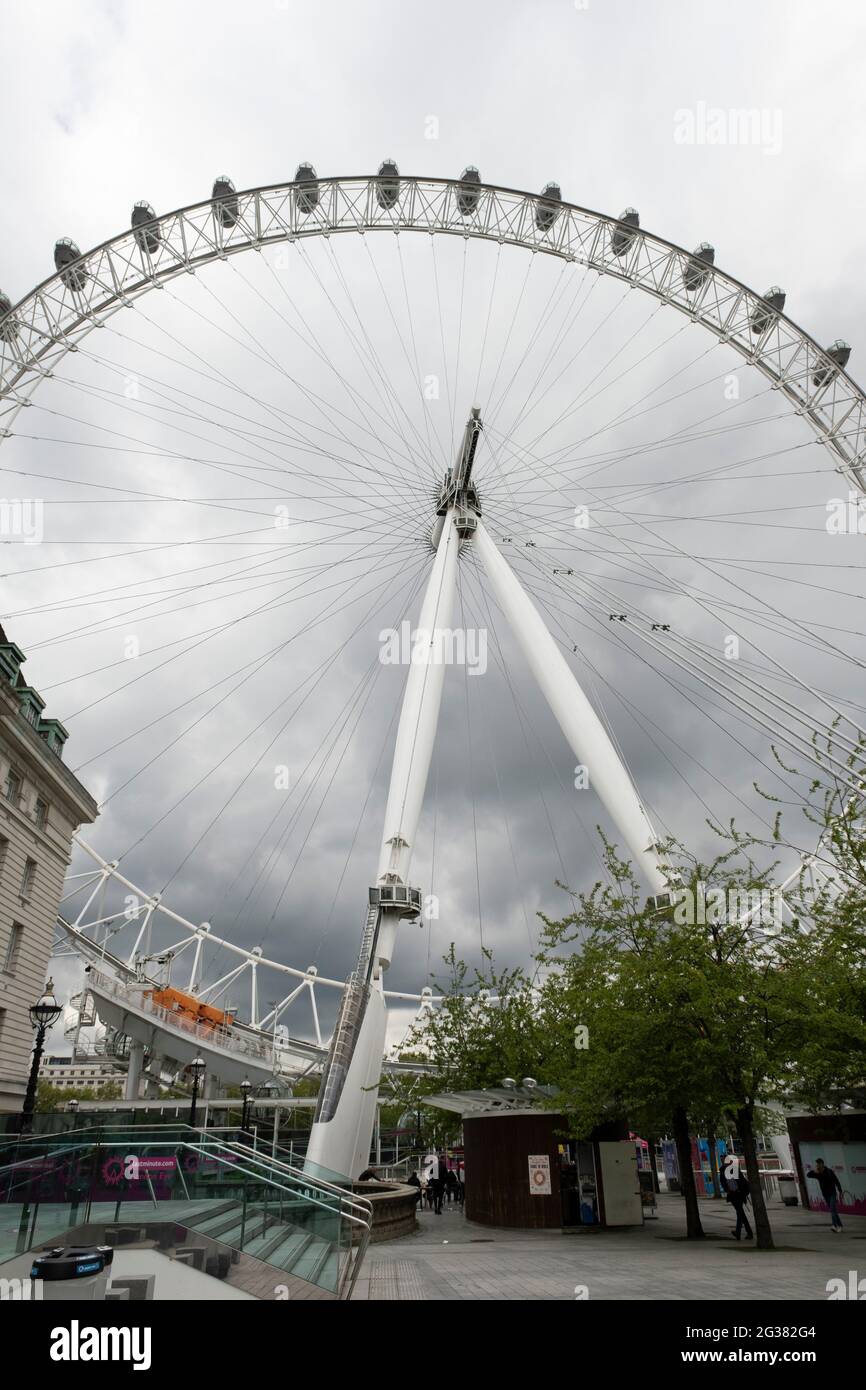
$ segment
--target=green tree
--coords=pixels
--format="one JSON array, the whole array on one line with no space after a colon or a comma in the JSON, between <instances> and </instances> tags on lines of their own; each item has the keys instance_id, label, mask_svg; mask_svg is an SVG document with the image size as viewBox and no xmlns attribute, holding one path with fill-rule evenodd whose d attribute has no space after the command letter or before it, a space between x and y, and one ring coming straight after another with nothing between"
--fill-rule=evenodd
<instances>
[{"instance_id":1,"label":"green tree","mask_svg":"<svg viewBox=\"0 0 866 1390\"><path fill-rule=\"evenodd\" d=\"M37 1085L37 1092L35 1110L44 1113L66 1110L70 1101L118 1100L122 1098L123 1090L120 1083L108 1083L100 1088L84 1087L57 1087L41 1079Z\"/></svg>"}]
</instances>

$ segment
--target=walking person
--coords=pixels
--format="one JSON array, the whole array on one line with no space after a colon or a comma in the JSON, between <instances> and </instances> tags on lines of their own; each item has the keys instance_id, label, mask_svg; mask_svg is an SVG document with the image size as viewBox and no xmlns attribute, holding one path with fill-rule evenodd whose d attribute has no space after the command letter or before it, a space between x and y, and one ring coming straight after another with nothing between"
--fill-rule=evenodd
<instances>
[{"instance_id":1,"label":"walking person","mask_svg":"<svg viewBox=\"0 0 866 1390\"><path fill-rule=\"evenodd\" d=\"M750 1185L744 1174L740 1172L738 1165L736 1174L729 1177L726 1174L728 1159L726 1156L720 1178L725 1193L727 1202L733 1206L736 1216L736 1226L730 1234L739 1242L743 1228L747 1239L753 1239L753 1232L746 1216L744 1208L750 1197Z\"/></svg>"},{"instance_id":2,"label":"walking person","mask_svg":"<svg viewBox=\"0 0 866 1390\"><path fill-rule=\"evenodd\" d=\"M432 1180L434 1191L434 1214L442 1214L442 1204L446 1189L447 1175L447 1163L443 1153L439 1157L435 1176Z\"/></svg>"},{"instance_id":3,"label":"walking person","mask_svg":"<svg viewBox=\"0 0 866 1390\"><path fill-rule=\"evenodd\" d=\"M446 1176L446 1190L449 1203L458 1201L459 1194L457 1174L453 1168L448 1168Z\"/></svg>"},{"instance_id":4,"label":"walking person","mask_svg":"<svg viewBox=\"0 0 866 1390\"><path fill-rule=\"evenodd\" d=\"M417 1189L416 1202L416 1211L423 1201L423 1194L421 1181L417 1171L413 1171L407 1179L407 1185L411 1185Z\"/></svg>"},{"instance_id":5,"label":"walking person","mask_svg":"<svg viewBox=\"0 0 866 1390\"><path fill-rule=\"evenodd\" d=\"M831 1216L831 1227L834 1233L841 1233L843 1228L838 1212L838 1199L843 1189L835 1171L827 1167L821 1157L815 1160L815 1169L807 1172L806 1177L817 1181L823 1198L827 1205Z\"/></svg>"}]
</instances>

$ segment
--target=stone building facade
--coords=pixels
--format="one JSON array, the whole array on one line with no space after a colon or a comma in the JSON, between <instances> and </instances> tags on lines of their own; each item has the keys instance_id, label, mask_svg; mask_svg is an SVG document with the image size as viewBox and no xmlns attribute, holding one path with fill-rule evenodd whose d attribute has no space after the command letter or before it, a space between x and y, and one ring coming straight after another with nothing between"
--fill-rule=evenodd
<instances>
[{"instance_id":1,"label":"stone building facade","mask_svg":"<svg viewBox=\"0 0 866 1390\"><path fill-rule=\"evenodd\" d=\"M71 852L72 835L80 825L93 822L99 812L95 801L62 761L67 732L58 720L44 717L44 701L21 672L24 655L0 627L0 1111L19 1111L23 1104L34 1039L28 1009L43 993L58 907Z\"/></svg>"}]
</instances>

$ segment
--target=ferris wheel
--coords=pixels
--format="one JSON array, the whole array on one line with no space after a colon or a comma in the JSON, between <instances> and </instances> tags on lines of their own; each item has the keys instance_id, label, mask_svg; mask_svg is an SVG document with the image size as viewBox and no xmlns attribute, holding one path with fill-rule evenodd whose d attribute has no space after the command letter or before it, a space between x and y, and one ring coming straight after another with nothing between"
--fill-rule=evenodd
<instances>
[{"instance_id":1,"label":"ferris wheel","mask_svg":"<svg viewBox=\"0 0 866 1390\"><path fill-rule=\"evenodd\" d=\"M708 241L690 251L645 231L633 207L614 219L567 203L553 181L537 195L485 184L473 166L453 180L407 177L388 159L373 176L325 179L303 163L290 183L240 192L222 175L207 199L163 216L137 202L129 229L85 254L67 237L54 246L55 273L17 304L0 295L0 466L39 490L58 563L19 566L11 590L65 701L89 755L73 770L99 779L101 851L82 840L60 917L64 938L85 960L101 1017L183 1062L204 1049L224 1079L321 1069L323 1077L308 1159L341 1174L365 1167L391 1006L433 1008L429 945L447 897L483 930L481 864L495 884L510 870L528 936L540 900L520 902L534 833L567 883L573 861L560 822L589 833L599 818L657 898L671 889L658 853L672 815L761 813L740 774L760 770L774 792L792 783L769 747L845 787L860 788L858 678L866 657L857 616L859 510L866 462L865 396L846 371L851 348L840 339L823 349L788 316L781 287L757 293L719 269ZM321 942L346 910L362 930L351 974L287 964L286 920L315 916ZM403 924L420 921L427 941L423 988L384 988ZM260 776L286 740L291 760L274 764L274 797L264 806ZM326 1043L317 1003L323 992L340 1001ZM847 539L828 527L829 489L838 492ZM206 903L206 919L168 906L174 894ZM140 867L162 886L137 888ZM447 846L465 850L449 873Z\"/></svg>"}]
</instances>

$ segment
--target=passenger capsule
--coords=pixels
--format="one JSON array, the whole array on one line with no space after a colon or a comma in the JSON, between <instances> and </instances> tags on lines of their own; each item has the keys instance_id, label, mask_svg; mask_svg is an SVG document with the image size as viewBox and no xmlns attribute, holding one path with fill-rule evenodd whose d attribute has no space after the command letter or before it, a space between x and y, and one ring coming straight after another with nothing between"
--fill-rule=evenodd
<instances>
[{"instance_id":1,"label":"passenger capsule","mask_svg":"<svg viewBox=\"0 0 866 1390\"><path fill-rule=\"evenodd\" d=\"M155 221L156 215L154 208L147 202L143 200L135 204L132 211L131 225L135 235L135 239L140 249L152 255L158 251L163 235L159 226Z\"/></svg>"},{"instance_id":2,"label":"passenger capsule","mask_svg":"<svg viewBox=\"0 0 866 1390\"><path fill-rule=\"evenodd\" d=\"M640 223L638 211L632 207L626 207L617 221L620 225L614 226L611 230L611 249L613 254L620 258L625 255L635 240Z\"/></svg>"},{"instance_id":3,"label":"passenger capsule","mask_svg":"<svg viewBox=\"0 0 866 1390\"><path fill-rule=\"evenodd\" d=\"M457 200L458 209L462 217L469 217L477 208L480 196L480 173L476 166L467 166L461 175L458 187Z\"/></svg>"},{"instance_id":4,"label":"passenger capsule","mask_svg":"<svg viewBox=\"0 0 866 1390\"><path fill-rule=\"evenodd\" d=\"M784 308L786 298L786 294L777 284L769 288L763 296L761 301L754 306L750 321L751 331L758 335L762 335L771 325Z\"/></svg>"},{"instance_id":5,"label":"passenger capsule","mask_svg":"<svg viewBox=\"0 0 866 1390\"><path fill-rule=\"evenodd\" d=\"M688 293L695 293L706 280L709 274L709 268L713 265L715 252L711 244L703 241L695 250L685 264L683 271L683 278L685 287Z\"/></svg>"},{"instance_id":6,"label":"passenger capsule","mask_svg":"<svg viewBox=\"0 0 866 1390\"><path fill-rule=\"evenodd\" d=\"M239 217L239 206L235 186L229 176L218 176L213 185L212 196L214 203L214 216L222 227L228 229L235 226Z\"/></svg>"},{"instance_id":7,"label":"passenger capsule","mask_svg":"<svg viewBox=\"0 0 866 1390\"><path fill-rule=\"evenodd\" d=\"M9 297L4 293L0 291L0 339L10 343L18 336L19 328L18 322L11 314L12 305Z\"/></svg>"},{"instance_id":8,"label":"passenger capsule","mask_svg":"<svg viewBox=\"0 0 866 1390\"><path fill-rule=\"evenodd\" d=\"M545 185L540 196L541 201L536 205L535 220L536 228L542 232L547 232L552 228L561 211L561 205L562 195L560 186L555 182L551 181Z\"/></svg>"},{"instance_id":9,"label":"passenger capsule","mask_svg":"<svg viewBox=\"0 0 866 1390\"><path fill-rule=\"evenodd\" d=\"M65 287L78 292L82 291L88 278L88 273L84 265L72 265L81 259L81 252L76 243L69 238L62 238L55 243L54 254L54 261L56 269L60 274L61 280Z\"/></svg>"},{"instance_id":10,"label":"passenger capsule","mask_svg":"<svg viewBox=\"0 0 866 1390\"><path fill-rule=\"evenodd\" d=\"M844 369L850 357L851 349L850 344L838 338L826 350L826 355L834 365L830 367L821 367L815 373L812 379L815 386L820 387L826 385L836 373L836 369Z\"/></svg>"},{"instance_id":11,"label":"passenger capsule","mask_svg":"<svg viewBox=\"0 0 866 1390\"><path fill-rule=\"evenodd\" d=\"M387 159L380 164L377 177L376 196L379 207L385 210L392 208L398 200L400 189L399 172L397 164L393 160Z\"/></svg>"},{"instance_id":12,"label":"passenger capsule","mask_svg":"<svg viewBox=\"0 0 866 1390\"><path fill-rule=\"evenodd\" d=\"M308 163L301 163L298 167L295 174L295 200L298 211L303 215L307 215L314 211L319 201L319 187L316 172L313 166Z\"/></svg>"}]
</instances>

